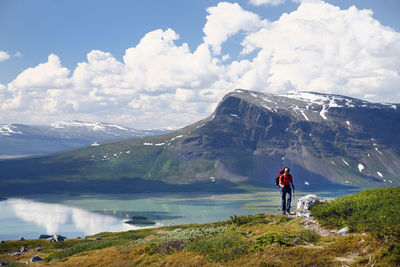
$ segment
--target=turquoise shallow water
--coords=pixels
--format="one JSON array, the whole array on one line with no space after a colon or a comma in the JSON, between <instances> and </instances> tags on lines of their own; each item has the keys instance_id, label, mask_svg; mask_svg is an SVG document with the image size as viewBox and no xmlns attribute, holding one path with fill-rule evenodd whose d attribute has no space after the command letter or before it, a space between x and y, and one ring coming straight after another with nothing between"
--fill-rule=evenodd
<instances>
[{"instance_id":1,"label":"turquoise shallow water","mask_svg":"<svg viewBox=\"0 0 400 267\"><path fill-rule=\"evenodd\" d=\"M193 223L204 223L229 219L234 214L238 215L253 214L265 212L277 212L279 208L279 191L274 190L243 194L203 194L199 193L181 194L137 194L64 196L54 195L32 195L28 197L14 197L0 202L0 240L10 240L24 238L37 238L42 234L60 234L69 238L82 237L101 232L117 232L143 228L150 226L138 225L130 225L123 222L134 216L143 216L156 223L152 227ZM321 194L331 197L335 194L321 192ZM296 200L306 192L298 193Z\"/></svg>"}]
</instances>

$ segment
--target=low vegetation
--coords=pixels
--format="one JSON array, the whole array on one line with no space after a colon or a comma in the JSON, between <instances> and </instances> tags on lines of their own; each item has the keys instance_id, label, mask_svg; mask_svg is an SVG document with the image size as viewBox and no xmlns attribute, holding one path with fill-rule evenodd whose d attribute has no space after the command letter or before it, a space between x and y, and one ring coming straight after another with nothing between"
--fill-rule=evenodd
<instances>
[{"instance_id":1,"label":"low vegetation","mask_svg":"<svg viewBox=\"0 0 400 267\"><path fill-rule=\"evenodd\" d=\"M307 219L288 217L276 214L261 214L242 216L233 215L228 221L214 223L173 226L115 233L101 233L81 239L68 239L64 242L52 243L42 240L7 241L0 244L0 261L12 263L16 265L22 264L35 254L45 259L41 262L32 264L36 266L180 266L305 266L399 266L399 229L396 223L399 219L400 187L389 188L365 191L360 193L339 198L328 203L317 204L312 209L312 213L319 222L319 227L332 228L332 234L322 235L307 226ZM30 250L19 256L19 260L8 254L19 250L23 245ZM333 233L343 227L349 227L351 233L345 236ZM34 252L37 247L43 248L38 252Z\"/></svg>"},{"instance_id":2,"label":"low vegetation","mask_svg":"<svg viewBox=\"0 0 400 267\"><path fill-rule=\"evenodd\" d=\"M383 255L384 257L389 258L394 262L400 265L400 226L399 222L400 216L400 187L392 187L386 188L369 190L339 198L332 201L318 204L311 209L313 215L320 221L322 225L333 228L349 227L352 232L367 232L372 235L378 240L387 248Z\"/></svg>"}]
</instances>

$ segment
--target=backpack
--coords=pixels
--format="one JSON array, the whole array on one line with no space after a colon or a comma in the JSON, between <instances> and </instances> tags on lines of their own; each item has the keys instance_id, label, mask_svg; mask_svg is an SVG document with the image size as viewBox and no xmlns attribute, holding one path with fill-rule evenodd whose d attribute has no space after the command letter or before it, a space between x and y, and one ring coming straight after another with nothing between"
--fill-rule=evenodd
<instances>
[{"instance_id":1,"label":"backpack","mask_svg":"<svg viewBox=\"0 0 400 267\"><path fill-rule=\"evenodd\" d=\"M275 179L275 185L278 186L279 186L279 182L280 174L281 176L284 172L282 169L279 173L279 174Z\"/></svg>"},{"instance_id":2,"label":"backpack","mask_svg":"<svg viewBox=\"0 0 400 267\"><path fill-rule=\"evenodd\" d=\"M279 186L279 176L277 176L275 180L275 185L278 186Z\"/></svg>"}]
</instances>

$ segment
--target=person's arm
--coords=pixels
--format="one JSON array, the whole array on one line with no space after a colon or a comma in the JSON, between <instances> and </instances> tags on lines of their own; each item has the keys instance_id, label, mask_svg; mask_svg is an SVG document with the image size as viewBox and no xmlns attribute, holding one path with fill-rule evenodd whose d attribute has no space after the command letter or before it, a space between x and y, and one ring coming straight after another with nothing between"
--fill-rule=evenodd
<instances>
[{"instance_id":1,"label":"person's arm","mask_svg":"<svg viewBox=\"0 0 400 267\"><path fill-rule=\"evenodd\" d=\"M279 174L279 185L282 189L284 186L282 183L282 180L283 182L281 171Z\"/></svg>"}]
</instances>

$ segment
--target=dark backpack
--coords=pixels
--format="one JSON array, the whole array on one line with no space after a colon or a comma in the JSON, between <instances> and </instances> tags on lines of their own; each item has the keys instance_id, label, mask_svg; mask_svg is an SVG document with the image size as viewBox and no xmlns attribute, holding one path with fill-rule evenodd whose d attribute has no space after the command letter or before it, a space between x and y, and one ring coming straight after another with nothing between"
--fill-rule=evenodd
<instances>
[{"instance_id":1,"label":"dark backpack","mask_svg":"<svg viewBox=\"0 0 400 267\"><path fill-rule=\"evenodd\" d=\"M279 176L277 176L275 180L275 185L278 186L279 186Z\"/></svg>"}]
</instances>

